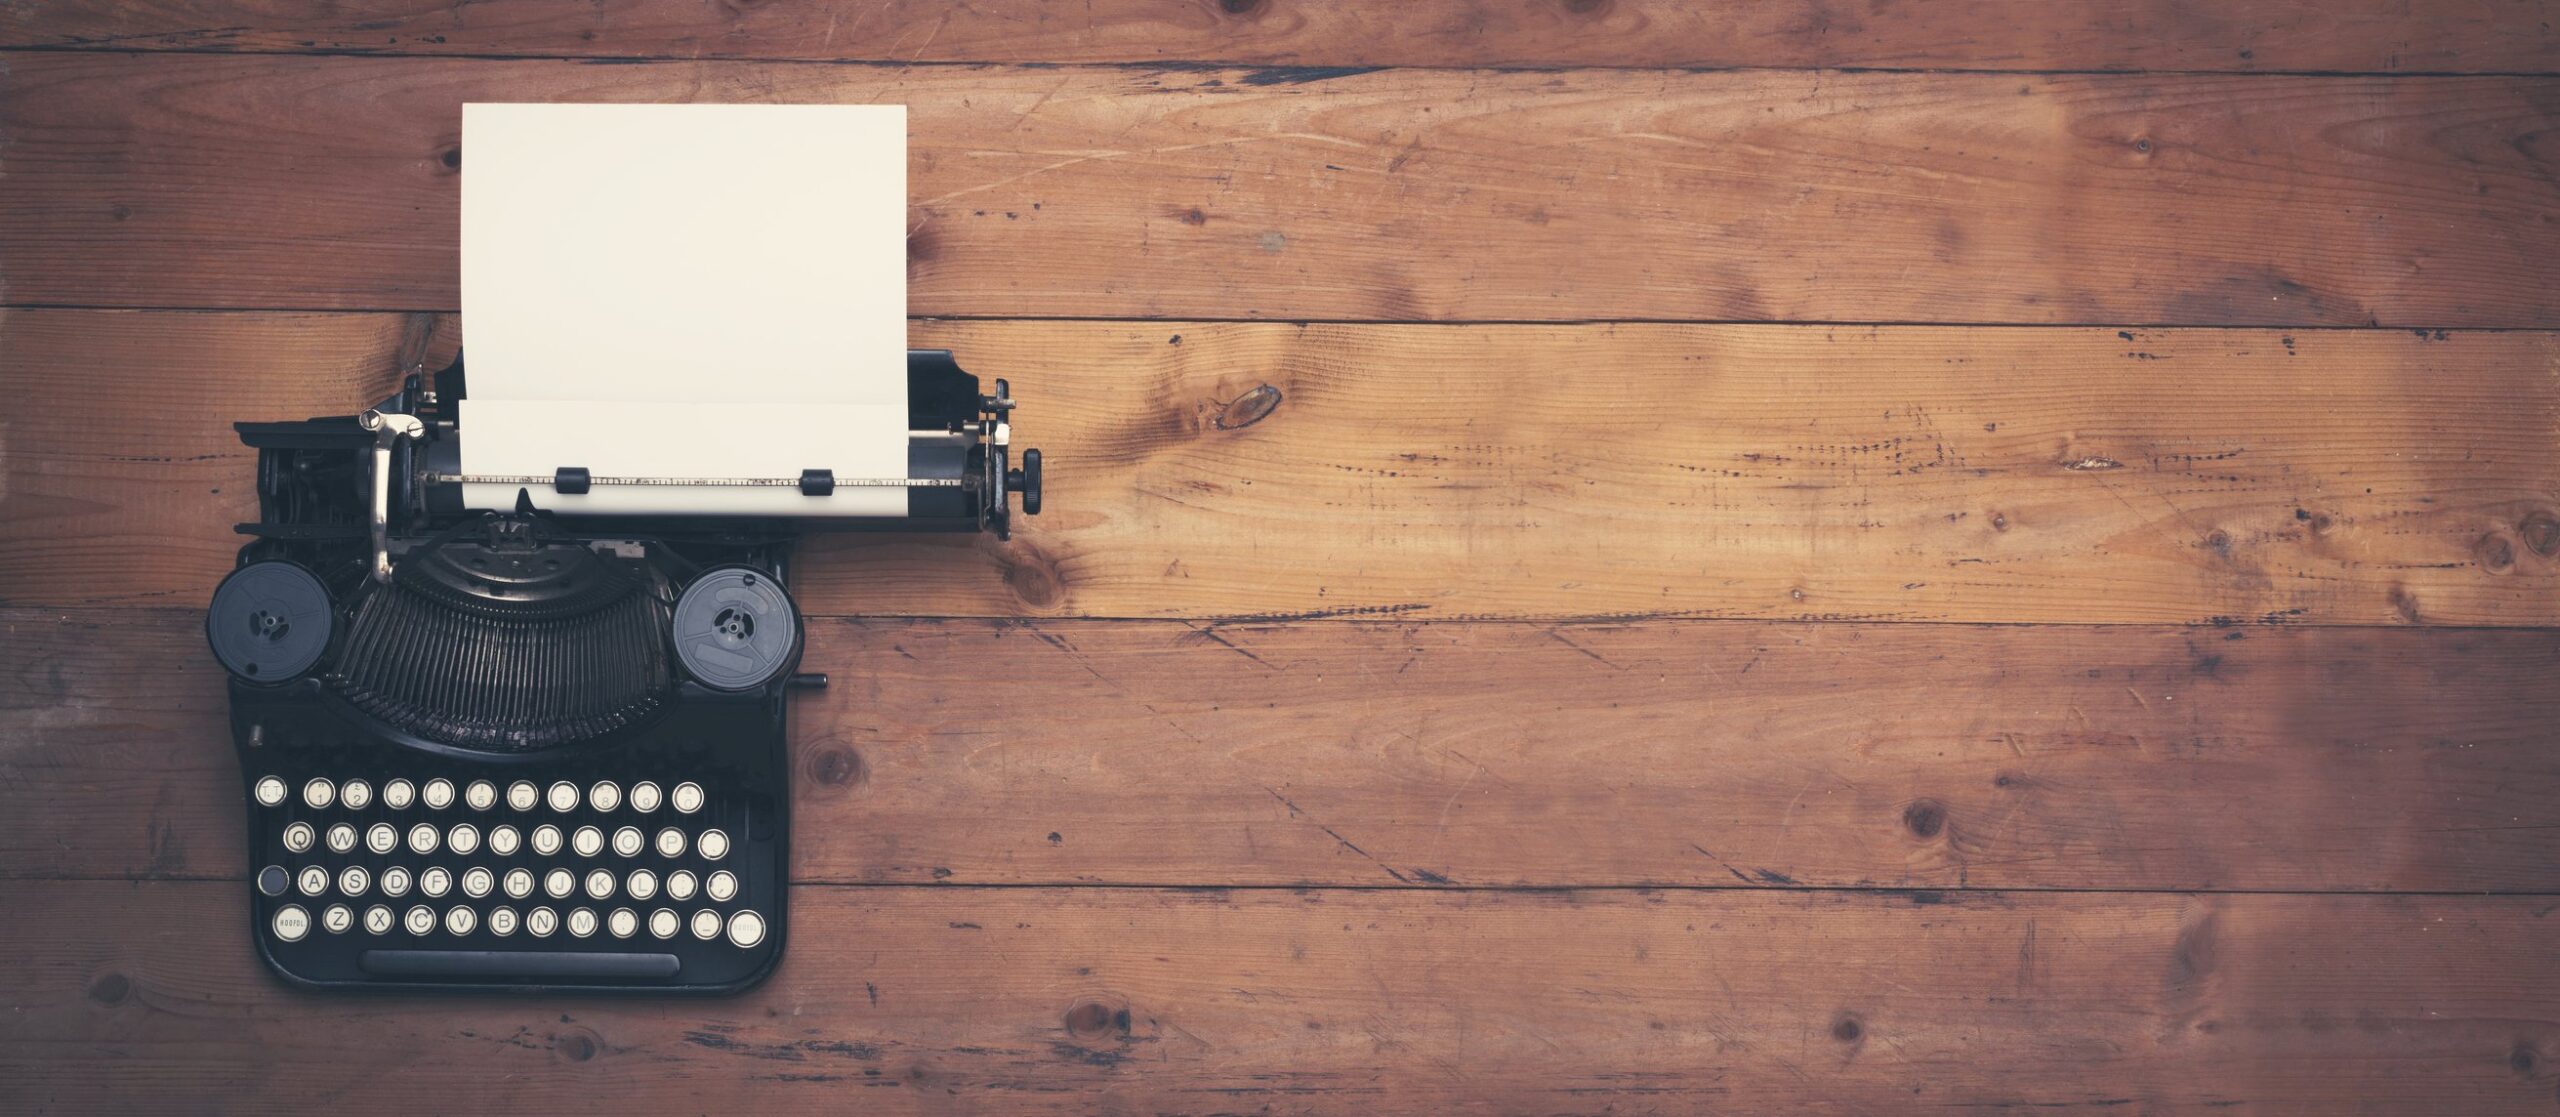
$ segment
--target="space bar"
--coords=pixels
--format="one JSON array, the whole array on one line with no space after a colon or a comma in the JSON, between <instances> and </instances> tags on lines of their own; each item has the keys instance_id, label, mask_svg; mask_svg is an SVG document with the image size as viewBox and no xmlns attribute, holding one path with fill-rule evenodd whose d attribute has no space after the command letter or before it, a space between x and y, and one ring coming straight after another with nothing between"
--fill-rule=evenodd
<instances>
[{"instance_id":1,"label":"space bar","mask_svg":"<svg viewBox=\"0 0 2560 1117\"><path fill-rule=\"evenodd\" d=\"M377 950L366 950L359 959L362 968L373 975L391 977L592 979L671 978L680 971L680 960L672 954L657 953Z\"/></svg>"}]
</instances>

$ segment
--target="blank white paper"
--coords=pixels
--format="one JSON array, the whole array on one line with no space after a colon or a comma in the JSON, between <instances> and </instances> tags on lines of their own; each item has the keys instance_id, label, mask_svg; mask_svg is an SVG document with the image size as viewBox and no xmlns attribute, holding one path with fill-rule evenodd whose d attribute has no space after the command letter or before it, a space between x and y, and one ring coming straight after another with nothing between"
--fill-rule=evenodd
<instances>
[{"instance_id":1,"label":"blank white paper","mask_svg":"<svg viewBox=\"0 0 2560 1117\"><path fill-rule=\"evenodd\" d=\"M584 467L599 476L796 477L805 469L831 469L840 478L899 478L907 473L905 297L905 111L903 106L468 104L464 108L462 295L469 392L461 407L463 473L548 476L561 467ZM775 489L598 486L583 497L533 490L537 506L568 512L898 516L906 512L905 490L842 488L826 499ZM471 507L513 508L517 486L467 485L463 496Z\"/></svg>"}]
</instances>

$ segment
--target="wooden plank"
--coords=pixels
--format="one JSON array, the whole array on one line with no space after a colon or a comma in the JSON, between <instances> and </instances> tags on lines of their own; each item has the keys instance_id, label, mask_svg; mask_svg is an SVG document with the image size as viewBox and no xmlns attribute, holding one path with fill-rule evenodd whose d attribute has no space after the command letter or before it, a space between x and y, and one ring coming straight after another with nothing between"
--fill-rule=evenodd
<instances>
[{"instance_id":1,"label":"wooden plank","mask_svg":"<svg viewBox=\"0 0 2560 1117\"><path fill-rule=\"evenodd\" d=\"M2560 47L2548 4L2537 0L2438 5L2416 18L2406 4L2377 0L2239 0L2207 8L2170 0L2058 3L2049 0L1845 7L1819 1L1699 4L1607 0L1525 5L1476 0L1426 0L1388 5L1305 4L1274 0L1108 0L1080 5L1028 0L706 5L687 0L630 0L608 9L539 4L371 3L354 12L320 0L247 4L234 0L148 0L110 5L21 5L0 10L0 45L155 50L985 62L1136 63L1183 61L1279 66L1612 67L1752 67L2058 70L2551 72Z\"/></svg>"},{"instance_id":2,"label":"wooden plank","mask_svg":"<svg viewBox=\"0 0 2560 1117\"><path fill-rule=\"evenodd\" d=\"M857 1106L865 1112L1496 1112L1771 1111L2546 1113L2560 1049L2560 926L2548 898L1674 893L1412 893L795 889L790 954L767 986L733 1001L326 997L286 992L249 957L239 884L0 883L0 924L15 957L0 981L0 1106L30 1112L269 1112L326 1102L347 1112L399 1111L426 1097L454 1112L694 1113Z\"/></svg>"},{"instance_id":3,"label":"wooden plank","mask_svg":"<svg viewBox=\"0 0 2560 1117\"><path fill-rule=\"evenodd\" d=\"M937 321L915 327L915 344L950 346L980 375L1009 377L1023 402L1019 438L1048 453L1051 506L1008 545L962 536L829 538L812 545L799 593L811 612L920 615L1564 617L1728 616L1979 621L2560 624L2560 336L2546 333L1622 326L1324 326ZM15 409L0 460L0 597L14 604L199 603L232 561L231 523L254 518L253 463L225 422L349 412L390 391L400 369L449 360L458 331L437 317L19 311L1 323L0 388Z\"/></svg>"},{"instance_id":4,"label":"wooden plank","mask_svg":"<svg viewBox=\"0 0 2560 1117\"><path fill-rule=\"evenodd\" d=\"M460 102L476 100L901 101L911 109L911 308L924 315L1392 320L1595 319L2472 326L2560 326L2560 208L2536 138L2554 128L2553 83L2535 78L2028 77L1938 74L1156 70L860 66L692 62L597 66L565 62L55 53L13 58L0 93L12 188L0 202L13 304L442 309L455 307Z\"/></svg>"},{"instance_id":5,"label":"wooden plank","mask_svg":"<svg viewBox=\"0 0 2560 1117\"><path fill-rule=\"evenodd\" d=\"M2320 629L2135 629L1657 622L1642 625L833 622L815 625L806 661L836 684L795 704L795 880L862 883L2095 888L2342 890L2549 890L2560 885L2560 632ZM221 685L195 613L165 609L0 612L0 876L242 877L241 800Z\"/></svg>"}]
</instances>

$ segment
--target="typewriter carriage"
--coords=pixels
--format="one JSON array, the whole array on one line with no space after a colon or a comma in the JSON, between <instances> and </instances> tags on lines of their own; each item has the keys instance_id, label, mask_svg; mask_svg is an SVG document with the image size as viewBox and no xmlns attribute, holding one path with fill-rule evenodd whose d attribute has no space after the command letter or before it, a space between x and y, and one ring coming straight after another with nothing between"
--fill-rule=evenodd
<instances>
[{"instance_id":1,"label":"typewriter carriage","mask_svg":"<svg viewBox=\"0 0 2560 1117\"><path fill-rule=\"evenodd\" d=\"M456 404L467 391L462 357L431 376L409 376L392 396L360 415L235 424L244 442L258 450L259 521L235 528L251 538L208 613L208 640L241 689L268 694L297 687L352 714L390 740L431 752L498 757L609 745L647 728L679 692L703 699L775 699L790 684L823 684L823 676L794 676L800 644L798 614L786 590L794 542L807 531L1011 532L1011 494L1037 515L1042 482L1038 450L1011 462L1009 386L985 395L945 350L910 351L907 517L582 516L542 508L546 494L611 482L572 470L521 485L513 510L466 508ZM328 599L325 619L305 615L278 633L274 601L233 584L246 576L310 603L273 564L301 571ZM326 638L299 671L275 672L277 641L308 649L318 620ZM688 610L687 594L714 592L705 579L721 580L722 605ZM813 500L829 499L833 484L804 475L801 490Z\"/></svg>"}]
</instances>

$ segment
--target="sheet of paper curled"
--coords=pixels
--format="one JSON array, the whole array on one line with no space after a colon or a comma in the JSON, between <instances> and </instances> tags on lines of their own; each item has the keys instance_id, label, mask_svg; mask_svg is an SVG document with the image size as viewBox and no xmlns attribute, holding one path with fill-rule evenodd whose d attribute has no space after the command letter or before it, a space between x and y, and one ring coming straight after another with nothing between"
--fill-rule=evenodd
<instances>
[{"instance_id":1,"label":"sheet of paper curled","mask_svg":"<svg viewBox=\"0 0 2560 1117\"><path fill-rule=\"evenodd\" d=\"M703 478L793 477L820 468L845 479L905 477L907 466L905 299L906 148L904 106L466 104L460 268L468 391L460 412L464 474L547 477L566 466L600 477ZM846 487L820 498L790 488L599 485L583 497L532 488L537 507L582 513L902 516L904 489ZM513 508L518 485L466 485L471 507Z\"/></svg>"}]
</instances>

